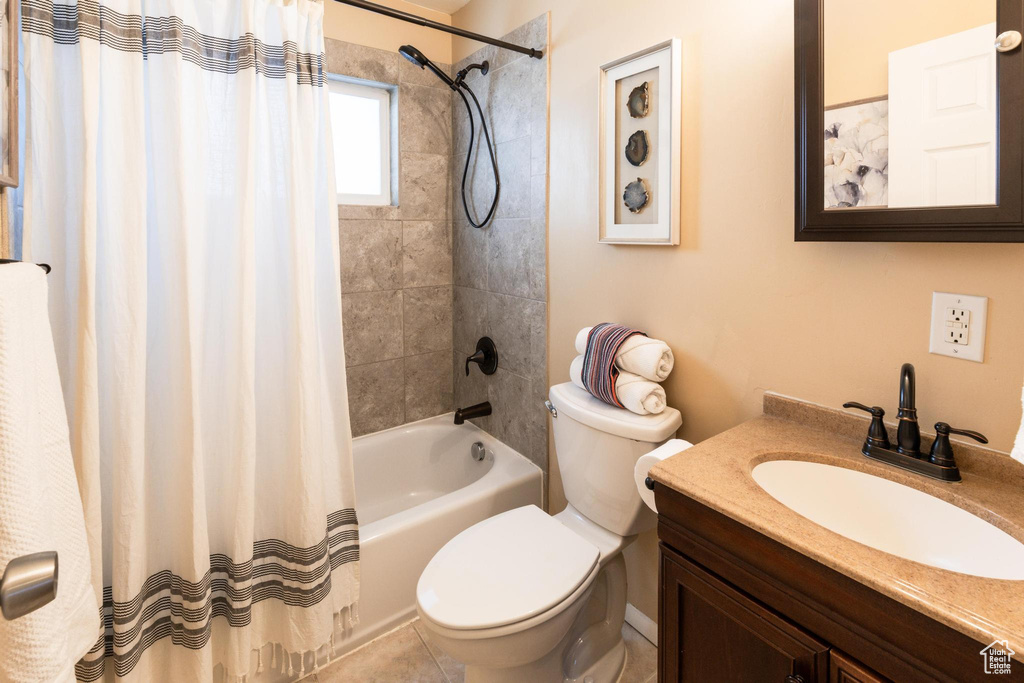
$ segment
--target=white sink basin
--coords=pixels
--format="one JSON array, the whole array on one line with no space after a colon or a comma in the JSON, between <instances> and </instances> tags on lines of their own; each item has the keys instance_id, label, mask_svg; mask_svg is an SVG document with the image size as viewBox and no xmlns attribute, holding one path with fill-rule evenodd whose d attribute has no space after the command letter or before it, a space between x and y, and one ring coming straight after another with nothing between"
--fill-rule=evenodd
<instances>
[{"instance_id":1,"label":"white sink basin","mask_svg":"<svg viewBox=\"0 0 1024 683\"><path fill-rule=\"evenodd\" d=\"M912 561L965 574L994 579L1024 580L1024 544L993 525L958 507L910 487L861 472L819 463L790 460L775 460L756 465L752 477L771 496L802 516L849 539Z\"/></svg>"}]
</instances>

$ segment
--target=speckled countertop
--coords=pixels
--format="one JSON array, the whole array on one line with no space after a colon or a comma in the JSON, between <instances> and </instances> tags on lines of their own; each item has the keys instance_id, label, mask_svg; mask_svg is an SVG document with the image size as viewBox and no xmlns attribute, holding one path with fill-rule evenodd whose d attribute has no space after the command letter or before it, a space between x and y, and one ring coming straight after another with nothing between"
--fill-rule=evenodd
<instances>
[{"instance_id":1,"label":"speckled countertop","mask_svg":"<svg viewBox=\"0 0 1024 683\"><path fill-rule=\"evenodd\" d=\"M758 486L750 472L759 463L776 459L807 460L858 470L913 487L969 511L1024 543L1024 467L1006 454L960 442L953 442L963 482L944 483L866 458L860 452L869 421L857 415L769 393L765 395L763 415L705 441L651 469L651 478L777 541L984 644L1003 638L1024 662L1024 581L981 578L927 566L868 547L821 527L786 507ZM922 434L922 448L926 453L932 438Z\"/></svg>"}]
</instances>

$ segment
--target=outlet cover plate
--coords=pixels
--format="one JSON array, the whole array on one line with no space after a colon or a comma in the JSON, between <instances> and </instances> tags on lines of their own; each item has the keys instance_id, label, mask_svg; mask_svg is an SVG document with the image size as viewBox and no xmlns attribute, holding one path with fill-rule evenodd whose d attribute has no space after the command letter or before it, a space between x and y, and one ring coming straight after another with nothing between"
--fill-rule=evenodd
<instances>
[{"instance_id":1,"label":"outlet cover plate","mask_svg":"<svg viewBox=\"0 0 1024 683\"><path fill-rule=\"evenodd\" d=\"M984 358L988 298L984 297L940 292L933 292L929 352L981 363Z\"/></svg>"}]
</instances>

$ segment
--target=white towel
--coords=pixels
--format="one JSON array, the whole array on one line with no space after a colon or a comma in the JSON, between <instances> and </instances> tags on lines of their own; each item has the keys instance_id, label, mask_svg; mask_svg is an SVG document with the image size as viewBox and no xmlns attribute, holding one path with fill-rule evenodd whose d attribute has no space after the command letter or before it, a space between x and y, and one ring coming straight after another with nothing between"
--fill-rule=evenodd
<instances>
[{"instance_id":1,"label":"white towel","mask_svg":"<svg viewBox=\"0 0 1024 683\"><path fill-rule=\"evenodd\" d=\"M99 604L91 584L91 567L82 505L70 448L67 421L47 311L46 275L36 264L0 264L0 570L13 558L34 552L54 550L58 552L58 586L56 600L34 612L13 621L0 620L0 681L74 681L74 664L96 643L100 633Z\"/></svg>"},{"instance_id":2,"label":"white towel","mask_svg":"<svg viewBox=\"0 0 1024 683\"><path fill-rule=\"evenodd\" d=\"M664 411L666 405L666 397L664 389L658 384L634 374L620 371L615 384L617 398L627 410L641 415L650 414L658 414ZM570 378L572 382L581 388L585 389L582 379L582 373L584 358L581 354L572 361L570 368Z\"/></svg>"},{"instance_id":3,"label":"white towel","mask_svg":"<svg viewBox=\"0 0 1024 683\"><path fill-rule=\"evenodd\" d=\"M1011 452L1012 457L1018 461L1024 464L1024 418L1022 418L1022 422L1020 428L1016 437L1015 444ZM1022 391L1022 408L1024 408L1024 391Z\"/></svg>"},{"instance_id":4,"label":"white towel","mask_svg":"<svg viewBox=\"0 0 1024 683\"><path fill-rule=\"evenodd\" d=\"M623 342L615 358L615 366L622 371L634 374L655 382L664 382L674 368L674 357L672 351L665 342L641 335L632 335ZM588 337L592 327L586 327L579 331L575 341L575 348L578 354L585 354Z\"/></svg>"}]
</instances>

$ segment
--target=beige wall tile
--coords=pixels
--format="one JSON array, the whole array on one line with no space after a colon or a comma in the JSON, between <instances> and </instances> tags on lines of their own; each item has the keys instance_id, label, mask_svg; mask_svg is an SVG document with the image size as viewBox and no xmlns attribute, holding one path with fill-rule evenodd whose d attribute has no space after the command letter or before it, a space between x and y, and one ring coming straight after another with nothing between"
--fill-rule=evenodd
<instances>
[{"instance_id":1,"label":"beige wall tile","mask_svg":"<svg viewBox=\"0 0 1024 683\"><path fill-rule=\"evenodd\" d=\"M394 427L405 422L405 384L404 363L402 358L388 361L347 367L347 381L353 437Z\"/></svg>"},{"instance_id":2,"label":"beige wall tile","mask_svg":"<svg viewBox=\"0 0 1024 683\"><path fill-rule=\"evenodd\" d=\"M403 306L401 289L391 291L353 293L342 296L343 314L343 324L346 360L348 365L359 365L388 359L401 358L403 354Z\"/></svg>"},{"instance_id":3,"label":"beige wall tile","mask_svg":"<svg viewBox=\"0 0 1024 683\"><path fill-rule=\"evenodd\" d=\"M408 356L452 348L452 288L448 286L408 289L404 290L404 355Z\"/></svg>"},{"instance_id":4,"label":"beige wall tile","mask_svg":"<svg viewBox=\"0 0 1024 683\"><path fill-rule=\"evenodd\" d=\"M372 220L340 220L339 225L343 293L399 289L402 285L403 236L401 223L396 221Z\"/></svg>"},{"instance_id":5,"label":"beige wall tile","mask_svg":"<svg viewBox=\"0 0 1024 683\"><path fill-rule=\"evenodd\" d=\"M405 358L405 421L410 422L446 413L453 409L453 376L450 363L452 351L449 349Z\"/></svg>"},{"instance_id":6,"label":"beige wall tile","mask_svg":"<svg viewBox=\"0 0 1024 683\"><path fill-rule=\"evenodd\" d=\"M451 225L450 221L406 221L402 223L403 237L403 286L410 287L452 285L452 266Z\"/></svg>"},{"instance_id":7,"label":"beige wall tile","mask_svg":"<svg viewBox=\"0 0 1024 683\"><path fill-rule=\"evenodd\" d=\"M399 88L399 114L400 146L403 151L440 154L448 156L450 152L452 125L452 102L451 91L422 85L402 84Z\"/></svg>"}]
</instances>

